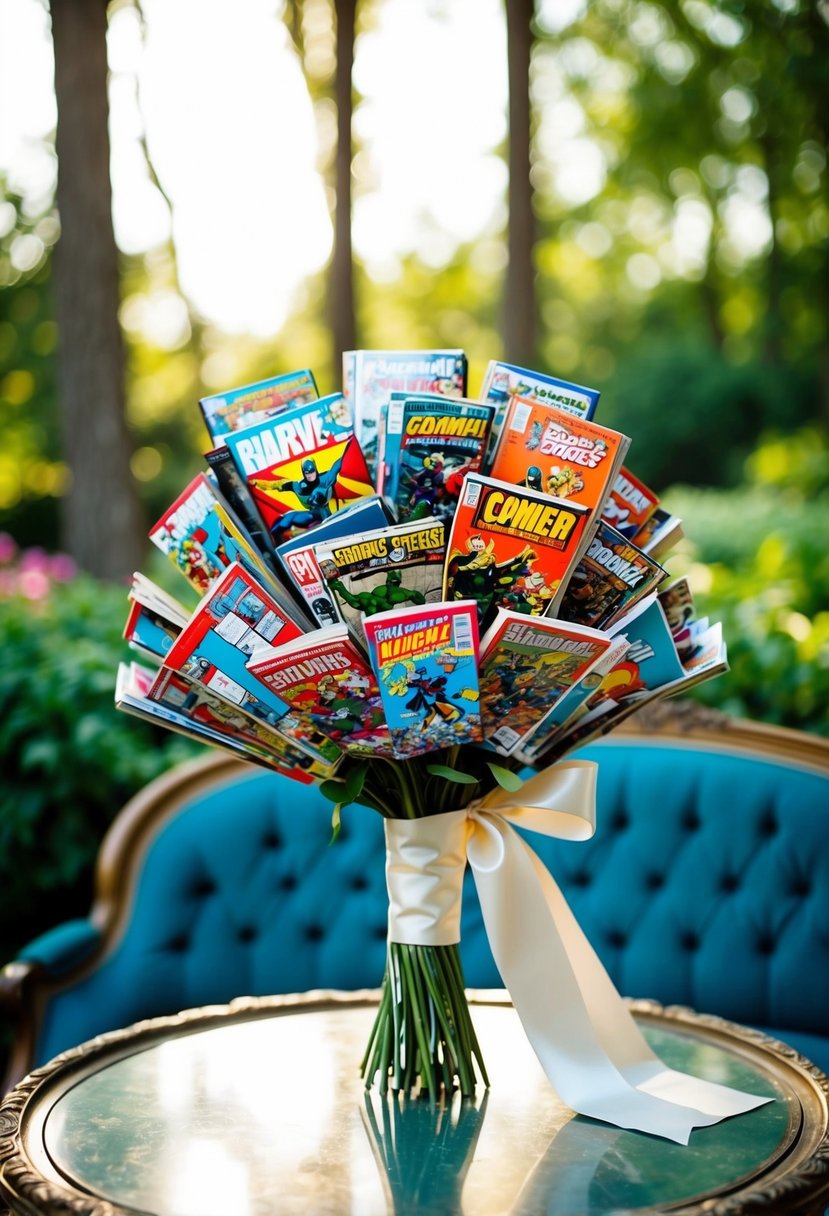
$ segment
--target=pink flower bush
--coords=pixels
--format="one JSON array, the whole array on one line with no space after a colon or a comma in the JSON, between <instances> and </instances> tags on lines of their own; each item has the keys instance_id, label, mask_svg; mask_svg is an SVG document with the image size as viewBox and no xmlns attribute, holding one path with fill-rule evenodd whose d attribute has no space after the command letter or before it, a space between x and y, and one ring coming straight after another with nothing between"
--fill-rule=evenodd
<instances>
[{"instance_id":1,"label":"pink flower bush","mask_svg":"<svg viewBox=\"0 0 829 1216\"><path fill-rule=\"evenodd\" d=\"M36 546L21 550L13 538L8 533L0 533L0 599L22 598L34 603L45 601L54 585L68 582L77 574L77 567L71 558L64 553L51 554Z\"/></svg>"}]
</instances>

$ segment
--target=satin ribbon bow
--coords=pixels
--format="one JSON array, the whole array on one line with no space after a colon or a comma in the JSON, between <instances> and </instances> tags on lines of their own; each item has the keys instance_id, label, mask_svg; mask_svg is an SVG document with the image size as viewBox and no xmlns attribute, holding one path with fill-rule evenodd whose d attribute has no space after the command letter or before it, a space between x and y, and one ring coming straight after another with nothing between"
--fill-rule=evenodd
<instances>
[{"instance_id":1,"label":"satin ribbon bow","mask_svg":"<svg viewBox=\"0 0 829 1216\"><path fill-rule=\"evenodd\" d=\"M545 866L515 828L569 840L588 840L595 831L596 764L584 761L564 761L531 778L514 794L499 788L460 811L409 820L386 820L389 940L415 945L449 945L459 942L462 881L466 860L472 868L492 954L523 1026L547 1076L562 1100L576 1112L628 1129L638 1130L687 1144L692 1130L767 1103L771 1098L745 1093L669 1069L651 1050Z\"/></svg>"}]
</instances>

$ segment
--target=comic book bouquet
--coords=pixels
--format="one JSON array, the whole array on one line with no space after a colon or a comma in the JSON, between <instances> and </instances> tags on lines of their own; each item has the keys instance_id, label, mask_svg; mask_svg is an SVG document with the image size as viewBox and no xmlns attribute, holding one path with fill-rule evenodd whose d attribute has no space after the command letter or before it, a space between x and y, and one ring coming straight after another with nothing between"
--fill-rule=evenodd
<instances>
[{"instance_id":1,"label":"comic book bouquet","mask_svg":"<svg viewBox=\"0 0 829 1216\"><path fill-rule=\"evenodd\" d=\"M630 438L595 421L597 391L493 360L475 399L467 396L467 361L462 351L357 351L344 356L343 392L319 397L312 373L302 370L205 398L199 403L212 442L205 465L149 533L199 595L189 608L140 573L133 578L125 636L146 661L120 665L116 695L118 708L216 745L301 782L315 782L333 803L335 832L343 806L359 801L385 817L389 914L387 966L379 1010L362 1065L366 1084L396 1091L459 1089L465 1097L487 1078L466 1001L459 957L461 888L467 863L473 871L493 955L531 1042L562 1099L580 1113L687 1142L691 1129L757 1104L758 1100L669 1071L648 1048L549 875L515 827L582 840L593 832L596 765L565 757L577 745L608 730L648 701L686 689L727 667L720 626L697 618L687 582L669 582L661 561L682 528L626 464Z\"/></svg>"}]
</instances>

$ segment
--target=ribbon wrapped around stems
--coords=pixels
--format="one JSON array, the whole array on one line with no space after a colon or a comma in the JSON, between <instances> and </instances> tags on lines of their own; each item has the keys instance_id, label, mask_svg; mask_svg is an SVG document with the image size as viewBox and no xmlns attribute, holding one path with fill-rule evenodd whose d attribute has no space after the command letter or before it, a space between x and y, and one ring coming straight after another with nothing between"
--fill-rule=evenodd
<instances>
[{"instance_id":1,"label":"ribbon wrapped around stems","mask_svg":"<svg viewBox=\"0 0 829 1216\"><path fill-rule=\"evenodd\" d=\"M570 840L585 840L594 834L596 764L584 761L564 761L529 779L515 794L498 789L461 810L413 819L386 819L389 940L410 945L442 946L459 943L462 882L467 860L472 868L493 957L526 1033L547 1076L562 1100L578 1113L627 1129L637 1130L687 1144L692 1130L758 1107L772 1099L739 1091L669 1069L651 1050L564 899L553 877L514 827Z\"/></svg>"}]
</instances>

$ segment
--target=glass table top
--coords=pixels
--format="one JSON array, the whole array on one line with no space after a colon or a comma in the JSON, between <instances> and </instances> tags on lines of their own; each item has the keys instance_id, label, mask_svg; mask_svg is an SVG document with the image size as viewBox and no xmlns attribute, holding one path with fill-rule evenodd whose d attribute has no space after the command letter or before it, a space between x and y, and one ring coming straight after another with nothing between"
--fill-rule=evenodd
<instances>
[{"instance_id":1,"label":"glass table top","mask_svg":"<svg viewBox=\"0 0 829 1216\"><path fill-rule=\"evenodd\" d=\"M192 1025L166 1038L140 1040L63 1085L44 1107L29 1133L39 1144L38 1166L47 1178L112 1202L117 1209L167 1216L269 1216L276 1213L330 1216L413 1212L585 1216L687 1206L707 1195L738 1190L740 1183L778 1168L802 1136L803 1106L796 1093L756 1051L743 1051L721 1038L660 1017L640 1021L651 1045L669 1066L776 1099L752 1112L693 1132L688 1147L577 1117L556 1098L510 1006L477 1004L472 1011L492 1084L472 1103L453 1098L443 1104L365 1093L358 1069L375 1011L372 1005L292 1008Z\"/></svg>"}]
</instances>

